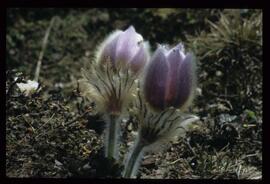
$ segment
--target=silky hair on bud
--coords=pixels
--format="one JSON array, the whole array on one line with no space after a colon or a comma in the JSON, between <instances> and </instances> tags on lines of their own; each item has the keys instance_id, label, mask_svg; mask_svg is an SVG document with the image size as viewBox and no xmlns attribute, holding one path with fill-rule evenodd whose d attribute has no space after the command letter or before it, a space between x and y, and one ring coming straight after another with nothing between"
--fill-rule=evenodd
<instances>
[{"instance_id":1,"label":"silky hair on bud","mask_svg":"<svg viewBox=\"0 0 270 184\"><path fill-rule=\"evenodd\" d=\"M100 95L92 86L86 79L80 79L79 81L78 79L79 87L79 91L81 92L82 96L84 96L90 101L94 101L96 103L95 110L98 112L104 112L105 108L102 97Z\"/></svg>"}]
</instances>

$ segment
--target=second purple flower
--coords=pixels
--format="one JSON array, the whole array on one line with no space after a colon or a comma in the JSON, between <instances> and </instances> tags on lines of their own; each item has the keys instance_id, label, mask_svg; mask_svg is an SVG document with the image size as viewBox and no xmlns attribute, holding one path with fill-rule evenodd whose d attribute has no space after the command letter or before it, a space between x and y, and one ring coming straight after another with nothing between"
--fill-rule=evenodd
<instances>
[{"instance_id":1,"label":"second purple flower","mask_svg":"<svg viewBox=\"0 0 270 184\"><path fill-rule=\"evenodd\" d=\"M163 46L159 46L159 47L154 54L149 64L145 74L144 89L145 98L150 105L156 109L162 110L168 107L173 107L180 108L184 106L189 100L192 96L196 80L195 73L195 69L194 56L189 53L185 54L184 47L182 44L178 44L177 46L169 50Z\"/></svg>"}]
</instances>

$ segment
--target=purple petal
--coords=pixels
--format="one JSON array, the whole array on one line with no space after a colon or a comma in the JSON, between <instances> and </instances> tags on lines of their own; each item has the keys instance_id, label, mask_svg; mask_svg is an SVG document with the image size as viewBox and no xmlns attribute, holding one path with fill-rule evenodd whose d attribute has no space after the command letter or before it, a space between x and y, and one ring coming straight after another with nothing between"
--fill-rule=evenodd
<instances>
[{"instance_id":1,"label":"purple petal","mask_svg":"<svg viewBox=\"0 0 270 184\"><path fill-rule=\"evenodd\" d=\"M189 97L191 94L194 83L194 76L195 78L194 71L193 60L194 58L192 54L187 54L186 58L185 58L180 67L178 75L177 92L177 96L176 94L175 100L173 104L176 107L180 107L184 105L187 101Z\"/></svg>"},{"instance_id":2,"label":"purple petal","mask_svg":"<svg viewBox=\"0 0 270 184\"><path fill-rule=\"evenodd\" d=\"M117 31L113 33L105 40L104 46L101 52L100 57L100 63L103 64L103 63L108 61L112 62L113 65L115 65L115 61L116 49L118 41L120 37L123 33L122 31Z\"/></svg>"},{"instance_id":3,"label":"purple petal","mask_svg":"<svg viewBox=\"0 0 270 184\"><path fill-rule=\"evenodd\" d=\"M145 97L149 104L158 109L163 109L165 104L165 103L164 99L166 86L168 73L169 70L167 61L164 53L165 51L164 49L160 47L155 53L147 69L144 84L144 91Z\"/></svg>"},{"instance_id":4,"label":"purple petal","mask_svg":"<svg viewBox=\"0 0 270 184\"><path fill-rule=\"evenodd\" d=\"M140 44L143 40L142 36L136 32L133 26L130 26L127 30L123 32L123 34L119 37L117 45L116 54L116 60L120 62L126 62L130 61L139 50L140 48Z\"/></svg>"},{"instance_id":5,"label":"purple petal","mask_svg":"<svg viewBox=\"0 0 270 184\"><path fill-rule=\"evenodd\" d=\"M145 44L141 44L140 48L139 50L129 63L130 63L131 67L132 70L136 73L144 67L145 63L146 63L148 58L147 49Z\"/></svg>"},{"instance_id":6,"label":"purple petal","mask_svg":"<svg viewBox=\"0 0 270 184\"><path fill-rule=\"evenodd\" d=\"M184 57L181 55L179 47L174 47L176 48L171 49L167 57L167 58L169 65L169 72L167 84L166 90L165 99L167 106L171 106L174 102L175 98L177 94L177 83L179 82L178 75L177 75L181 65L183 63Z\"/></svg>"}]
</instances>

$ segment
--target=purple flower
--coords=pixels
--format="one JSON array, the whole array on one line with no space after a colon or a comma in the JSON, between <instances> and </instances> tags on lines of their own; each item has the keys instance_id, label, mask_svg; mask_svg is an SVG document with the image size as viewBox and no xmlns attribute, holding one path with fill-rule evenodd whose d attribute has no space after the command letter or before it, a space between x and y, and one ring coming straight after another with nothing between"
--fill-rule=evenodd
<instances>
[{"instance_id":1,"label":"purple flower","mask_svg":"<svg viewBox=\"0 0 270 184\"><path fill-rule=\"evenodd\" d=\"M130 26L127 30L123 31L118 30L114 32L110 35L108 37L102 44L98 54L98 59L96 60L102 64L109 61L110 62L111 62L114 67L118 66L119 65L130 65L130 67L134 72L138 72L145 64L148 58L149 53L148 52L148 44L145 42L143 42L143 37L135 31L134 27Z\"/></svg>"},{"instance_id":2,"label":"purple flower","mask_svg":"<svg viewBox=\"0 0 270 184\"><path fill-rule=\"evenodd\" d=\"M144 85L144 91L145 97L148 103L153 107L161 110L172 106L178 108L183 106L189 99L192 95L195 84L195 66L194 59L193 55L189 53L185 54L184 52L184 48L182 44L178 44L177 46L169 50L161 46L157 49L152 58L146 71Z\"/></svg>"}]
</instances>

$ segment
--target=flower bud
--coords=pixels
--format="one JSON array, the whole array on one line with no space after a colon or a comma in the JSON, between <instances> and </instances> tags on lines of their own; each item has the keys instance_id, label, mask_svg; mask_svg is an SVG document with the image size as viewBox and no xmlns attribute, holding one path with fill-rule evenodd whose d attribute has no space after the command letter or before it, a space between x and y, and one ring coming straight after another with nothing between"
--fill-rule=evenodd
<instances>
[{"instance_id":1,"label":"flower bud","mask_svg":"<svg viewBox=\"0 0 270 184\"><path fill-rule=\"evenodd\" d=\"M143 37L135 31L134 27L130 26L127 30L123 31L118 30L114 32L110 35L108 37L101 45L101 46L98 51L97 56L97 62L101 64L102 65L107 62L111 62L112 66L115 67L121 65L130 65L131 70L136 73L144 66L149 56L148 49L148 44L147 42L143 42Z\"/></svg>"},{"instance_id":2,"label":"flower bud","mask_svg":"<svg viewBox=\"0 0 270 184\"><path fill-rule=\"evenodd\" d=\"M80 87L85 95L89 97L96 102L98 111L103 114L103 117L106 123L105 140L105 157L118 159L118 145L120 129L120 122L128 106L134 97L132 95L136 88L139 71L143 68L148 59L148 45L143 40L142 36L136 32L133 26L130 26L127 30L123 31L118 30L114 32L103 42L98 50L96 60L86 69L82 69L84 79L80 80Z\"/></svg>"},{"instance_id":3,"label":"flower bud","mask_svg":"<svg viewBox=\"0 0 270 184\"><path fill-rule=\"evenodd\" d=\"M184 52L184 48L182 44L180 44L170 50L168 50L161 46L157 49L152 58L145 73L144 86L143 85L145 97L147 101L153 108L157 109L162 110L168 107L174 107L179 108L184 106L189 100L193 93L195 85L195 68L194 57L191 53L185 54Z\"/></svg>"}]
</instances>

